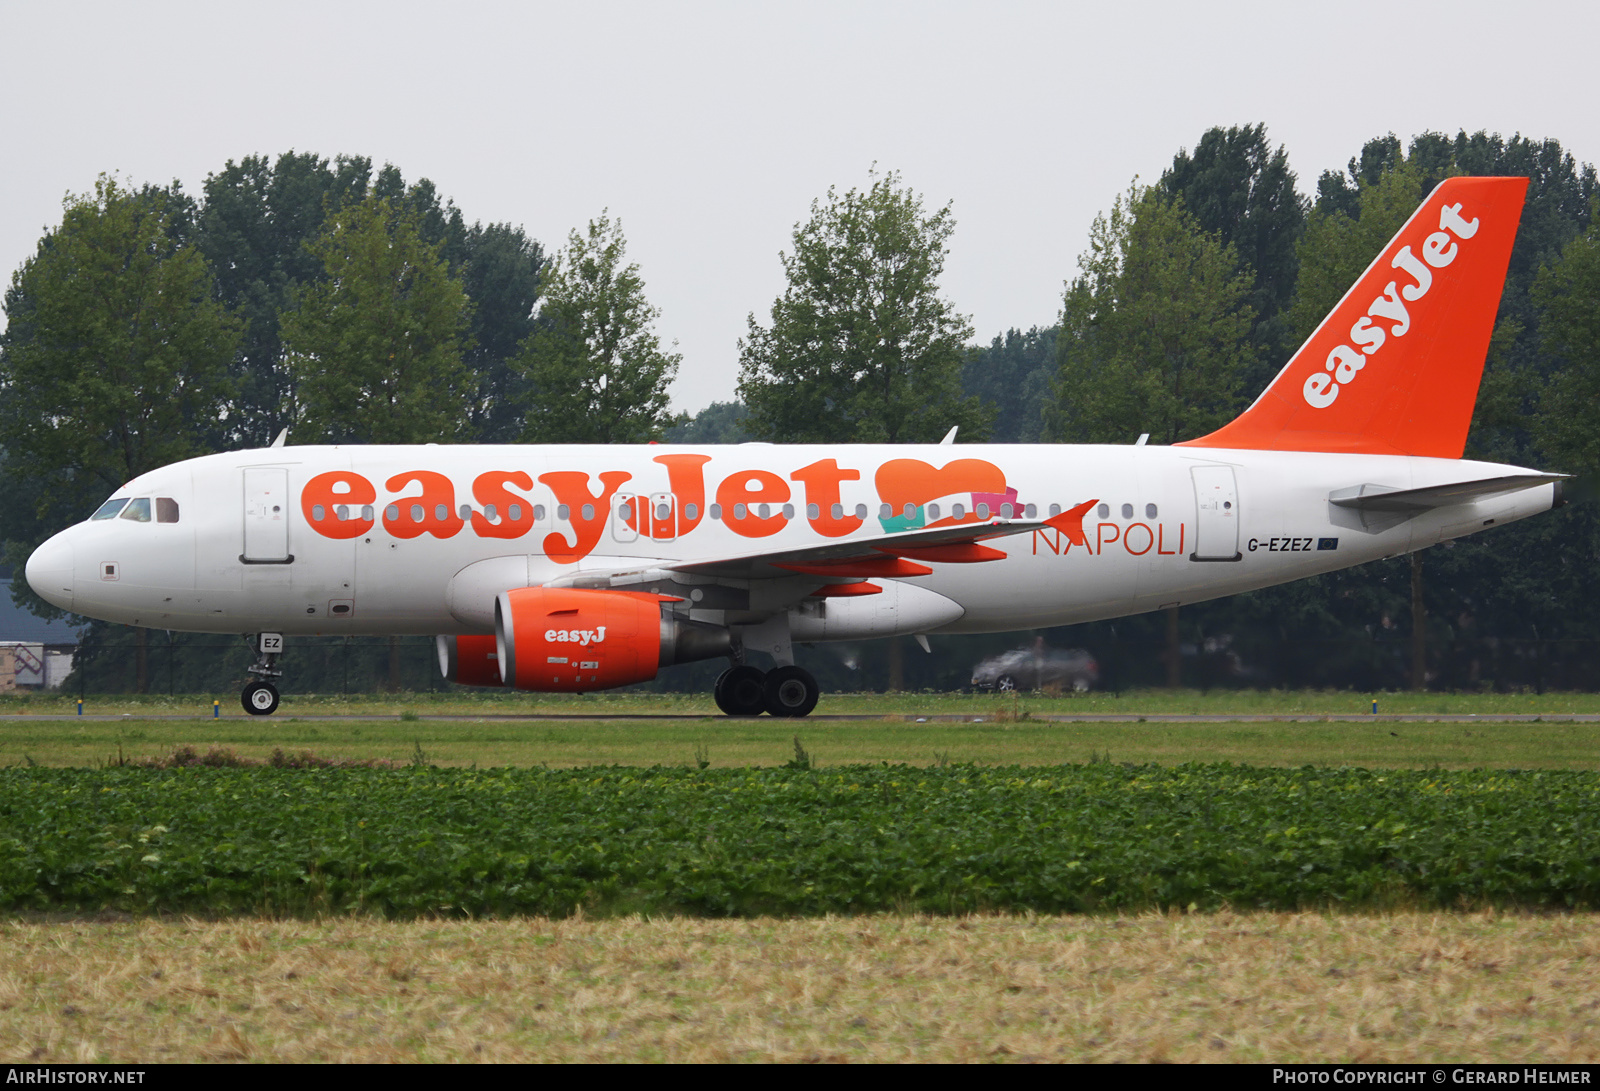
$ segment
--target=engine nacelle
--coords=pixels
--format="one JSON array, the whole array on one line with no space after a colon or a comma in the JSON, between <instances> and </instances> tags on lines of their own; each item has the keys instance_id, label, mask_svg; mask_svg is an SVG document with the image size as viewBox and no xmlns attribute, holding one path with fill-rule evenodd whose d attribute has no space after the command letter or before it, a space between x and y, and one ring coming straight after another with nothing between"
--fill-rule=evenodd
<instances>
[{"instance_id":1,"label":"engine nacelle","mask_svg":"<svg viewBox=\"0 0 1600 1091\"><path fill-rule=\"evenodd\" d=\"M677 601L661 595L628 591L527 587L503 592L495 599L495 622L498 662L506 685L520 689L549 692L581 692L616 687L654 679L660 666L729 654L732 634L725 628L676 617L663 610L663 603Z\"/></svg>"},{"instance_id":2,"label":"engine nacelle","mask_svg":"<svg viewBox=\"0 0 1600 1091\"><path fill-rule=\"evenodd\" d=\"M445 680L459 684L477 686L503 686L504 682L499 667L497 641L493 635L466 635L462 636L437 636L436 641L441 673Z\"/></svg>"}]
</instances>

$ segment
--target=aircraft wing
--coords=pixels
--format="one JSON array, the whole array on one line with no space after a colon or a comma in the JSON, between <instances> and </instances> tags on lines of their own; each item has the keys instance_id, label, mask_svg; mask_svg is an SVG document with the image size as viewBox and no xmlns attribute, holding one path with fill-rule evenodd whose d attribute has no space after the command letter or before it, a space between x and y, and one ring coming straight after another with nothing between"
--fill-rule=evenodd
<instances>
[{"instance_id":1,"label":"aircraft wing","mask_svg":"<svg viewBox=\"0 0 1600 1091\"><path fill-rule=\"evenodd\" d=\"M997 559L1005 555L979 542L1045 528L1044 522L992 519L985 522L919 529L797 548L760 551L714 559L670 563L662 567L676 571L714 577L757 579L804 574L830 576L901 576L924 575L932 571L921 561L951 561L959 563Z\"/></svg>"},{"instance_id":2,"label":"aircraft wing","mask_svg":"<svg viewBox=\"0 0 1600 1091\"><path fill-rule=\"evenodd\" d=\"M761 551L708 560L673 562L662 567L695 575L741 579L771 578L799 574L832 577L913 576L930 574L927 563L973 563L1001 559L1005 554L981 542L1047 529L1059 530L1078 544L1084 544L1082 517L1098 500L1090 500L1046 520L990 519L851 539L799 548Z\"/></svg>"},{"instance_id":3,"label":"aircraft wing","mask_svg":"<svg viewBox=\"0 0 1600 1091\"><path fill-rule=\"evenodd\" d=\"M749 609L751 581L791 580L797 586L781 598L798 600L814 588L829 584L854 584L873 578L907 578L932 574L932 563L979 563L1003 558L1007 554L981 543L1044 529L1058 530L1080 545L1084 543L1082 518L1098 500L1091 500L1043 521L1000 518L856 538L796 548L757 551L709 559L646 562L626 568L584 568L549 582L548 586L620 589L646 588L662 593L688 598L707 609Z\"/></svg>"}]
</instances>

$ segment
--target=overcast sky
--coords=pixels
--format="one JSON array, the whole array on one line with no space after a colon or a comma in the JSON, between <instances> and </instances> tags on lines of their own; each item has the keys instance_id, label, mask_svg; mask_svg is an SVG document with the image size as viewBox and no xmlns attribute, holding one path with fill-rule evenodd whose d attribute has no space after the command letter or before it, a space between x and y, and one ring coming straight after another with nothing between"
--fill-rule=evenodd
<instances>
[{"instance_id":1,"label":"overcast sky","mask_svg":"<svg viewBox=\"0 0 1600 1091\"><path fill-rule=\"evenodd\" d=\"M1600 159L1593 53L1600 13L1597 3L1098 3L409 3L0 3L0 264L8 274L29 257L42 231L58 223L64 194L89 190L102 171L135 183L180 180L191 193L230 159L291 150L364 155L433 181L472 220L513 222L551 248L605 207L620 219L666 340L684 354L673 405L692 411L731 397L747 314L764 321L783 284L779 256L815 198L867 183L870 166L896 171L935 208L951 201L957 225L942 285L985 342L1007 328L1051 324L1093 218L1137 175L1149 183L1209 127L1264 122L1309 193L1323 169L1340 169L1370 136L1464 129L1557 138L1582 162Z\"/></svg>"}]
</instances>

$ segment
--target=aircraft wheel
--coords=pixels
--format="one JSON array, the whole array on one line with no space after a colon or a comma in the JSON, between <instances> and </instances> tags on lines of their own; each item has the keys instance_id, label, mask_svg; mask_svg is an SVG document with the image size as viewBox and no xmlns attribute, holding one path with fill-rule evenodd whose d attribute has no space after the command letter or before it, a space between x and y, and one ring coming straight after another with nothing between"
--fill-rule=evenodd
<instances>
[{"instance_id":1,"label":"aircraft wheel","mask_svg":"<svg viewBox=\"0 0 1600 1091\"><path fill-rule=\"evenodd\" d=\"M246 686L241 695L241 703L247 713L258 716L271 715L279 706L279 694L275 687L269 683L257 681Z\"/></svg>"},{"instance_id":2,"label":"aircraft wheel","mask_svg":"<svg viewBox=\"0 0 1600 1091\"><path fill-rule=\"evenodd\" d=\"M745 665L731 667L719 676L714 687L714 699L719 709L728 716L741 717L759 716L765 709L764 696L764 683L766 675L757 668Z\"/></svg>"},{"instance_id":3,"label":"aircraft wheel","mask_svg":"<svg viewBox=\"0 0 1600 1091\"><path fill-rule=\"evenodd\" d=\"M764 690L765 707L770 714L776 717L805 717L815 708L819 697L819 687L812 675L799 666L787 666L774 669L766 675Z\"/></svg>"},{"instance_id":4,"label":"aircraft wheel","mask_svg":"<svg viewBox=\"0 0 1600 1091\"><path fill-rule=\"evenodd\" d=\"M1002 676L996 681L995 688L997 692L1004 692L1008 693L1017 691L1019 686L1014 676L1007 674Z\"/></svg>"}]
</instances>

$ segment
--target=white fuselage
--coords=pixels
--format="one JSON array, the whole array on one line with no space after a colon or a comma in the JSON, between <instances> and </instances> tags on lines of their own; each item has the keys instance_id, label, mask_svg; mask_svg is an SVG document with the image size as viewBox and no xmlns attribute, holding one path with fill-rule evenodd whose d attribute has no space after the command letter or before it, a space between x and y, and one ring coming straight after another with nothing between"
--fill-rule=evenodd
<instances>
[{"instance_id":1,"label":"white fuselage","mask_svg":"<svg viewBox=\"0 0 1600 1091\"><path fill-rule=\"evenodd\" d=\"M815 604L804 576L701 580L710 588L738 590L738 602L691 596L696 614L717 623L753 625L775 611L793 611L795 639L845 639L905 632L992 632L1051 626L1119 616L1241 592L1406 552L1550 509L1555 495L1550 483L1384 522L1329 504L1330 493L1364 485L1410 490L1504 474L1508 467L1435 458L1145 446L527 446L289 447L212 455L148 472L116 495L175 501L176 522L108 517L72 526L43 545L28 565L29 582L47 599L78 614L135 625L185 631L309 634L491 633L494 595L506 589L666 563L733 558L872 536L962 516L1041 520L1094 500L1082 518L1082 540L1050 527L986 541L1006 558L980 563L931 563L929 575L874 581L895 593ZM699 577L676 577L671 591L683 597Z\"/></svg>"}]
</instances>

